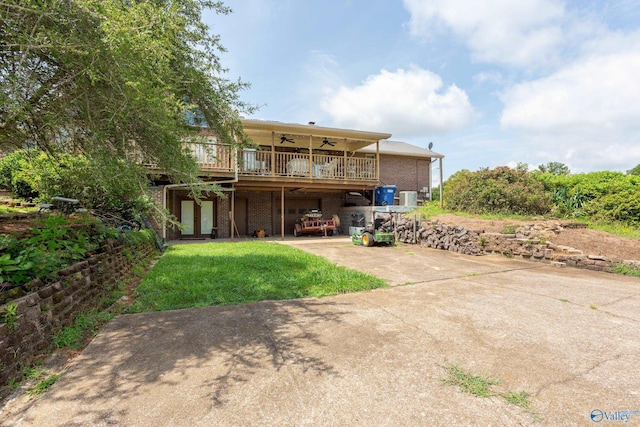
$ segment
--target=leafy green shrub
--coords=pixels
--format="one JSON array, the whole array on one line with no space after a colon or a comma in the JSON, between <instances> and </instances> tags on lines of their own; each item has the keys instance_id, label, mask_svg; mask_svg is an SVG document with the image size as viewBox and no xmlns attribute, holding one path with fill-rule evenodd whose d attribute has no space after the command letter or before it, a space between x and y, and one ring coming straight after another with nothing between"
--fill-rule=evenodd
<instances>
[{"instance_id":1,"label":"leafy green shrub","mask_svg":"<svg viewBox=\"0 0 640 427\"><path fill-rule=\"evenodd\" d=\"M640 226L640 186L636 191L625 190L609 194L590 201L585 206L585 212L589 215L596 221L605 222L617 221L627 223L631 225Z\"/></svg>"},{"instance_id":2,"label":"leafy green shrub","mask_svg":"<svg viewBox=\"0 0 640 427\"><path fill-rule=\"evenodd\" d=\"M24 169L27 164L29 158L35 154L38 150L17 150L8 154L0 159L0 188L9 190L17 197L25 199L30 199L38 197L38 192L27 182L20 176L20 172Z\"/></svg>"},{"instance_id":3,"label":"leafy green shrub","mask_svg":"<svg viewBox=\"0 0 640 427\"><path fill-rule=\"evenodd\" d=\"M448 209L477 213L500 213L529 215L547 213L551 207L551 199L545 192L544 185L530 174L523 170L515 170L508 167L497 167L493 169L481 169L475 173L464 169L452 175L445 184L444 200Z\"/></svg>"},{"instance_id":4,"label":"leafy green shrub","mask_svg":"<svg viewBox=\"0 0 640 427\"><path fill-rule=\"evenodd\" d=\"M71 220L61 215L46 215L38 225L29 229L28 236L20 238L12 236L0 236L0 291L0 304L23 295L30 290L29 283L37 277L45 283L53 282L57 277L57 272L80 260L84 259L99 248L101 242L110 239L118 240L133 249L146 242L154 242L154 231L147 229L135 232L122 232L105 226L92 217Z\"/></svg>"},{"instance_id":5,"label":"leafy green shrub","mask_svg":"<svg viewBox=\"0 0 640 427\"><path fill-rule=\"evenodd\" d=\"M38 150L18 150L4 158L0 164L0 186L5 185L17 196L23 198L37 198L41 201L49 201L54 197L64 197L78 199L83 207L99 209L109 212L117 212L129 219L135 219L139 214L153 211L154 203L146 188L142 188L130 180L122 179L124 169L135 167L122 160L114 160L107 165L101 164L100 167L93 161L82 155L61 152L50 155ZM140 174L147 174L141 167Z\"/></svg>"},{"instance_id":6,"label":"leafy green shrub","mask_svg":"<svg viewBox=\"0 0 640 427\"><path fill-rule=\"evenodd\" d=\"M10 281L14 283L24 283L27 276L26 271L27 271L34 267L32 261L26 261L23 256L19 256L13 260L10 253L6 253L0 256L0 284Z\"/></svg>"},{"instance_id":7,"label":"leafy green shrub","mask_svg":"<svg viewBox=\"0 0 640 427\"><path fill-rule=\"evenodd\" d=\"M20 168L20 158L25 155L25 151L19 149L19 151L10 153L0 159L0 188L7 190L12 190L12 179L14 171L19 170Z\"/></svg>"},{"instance_id":8,"label":"leafy green shrub","mask_svg":"<svg viewBox=\"0 0 640 427\"><path fill-rule=\"evenodd\" d=\"M552 198L554 205L553 214L559 216L567 216L580 217L584 215L582 208L588 199L579 186L577 187L570 193L566 186L561 186L553 191Z\"/></svg>"},{"instance_id":9,"label":"leafy green shrub","mask_svg":"<svg viewBox=\"0 0 640 427\"><path fill-rule=\"evenodd\" d=\"M552 213L559 216L566 216L579 217L586 216L596 221L610 222L615 221L631 224L640 224L640 176L628 175L619 172L605 171L579 174L567 176L560 176L536 173L532 174L535 178L543 184L547 192L552 195L554 206Z\"/></svg>"},{"instance_id":10,"label":"leafy green shrub","mask_svg":"<svg viewBox=\"0 0 640 427\"><path fill-rule=\"evenodd\" d=\"M9 330L14 330L17 324L17 321L20 316L18 313L18 306L13 302L8 304L3 308L2 313L0 317L0 321L6 324Z\"/></svg>"}]
</instances>

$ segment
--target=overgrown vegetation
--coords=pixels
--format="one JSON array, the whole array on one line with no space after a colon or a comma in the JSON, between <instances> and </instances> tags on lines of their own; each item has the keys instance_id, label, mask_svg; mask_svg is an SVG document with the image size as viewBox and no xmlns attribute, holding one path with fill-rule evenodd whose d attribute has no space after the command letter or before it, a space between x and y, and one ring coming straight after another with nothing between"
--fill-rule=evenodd
<instances>
[{"instance_id":1,"label":"overgrown vegetation","mask_svg":"<svg viewBox=\"0 0 640 427\"><path fill-rule=\"evenodd\" d=\"M13 331L15 329L19 316L17 311L18 307L15 303L9 303L3 308L2 313L2 319L1 317L2 322L6 324L9 331Z\"/></svg>"},{"instance_id":2,"label":"overgrown vegetation","mask_svg":"<svg viewBox=\"0 0 640 427\"><path fill-rule=\"evenodd\" d=\"M624 223L636 227L640 226L640 176L634 175L627 175L620 172L601 171L584 174L563 175L533 174L536 179L543 183L547 192L554 195L554 205L550 214L559 216L577 218L585 218L591 221L607 223L615 222Z\"/></svg>"},{"instance_id":3,"label":"overgrown vegetation","mask_svg":"<svg viewBox=\"0 0 640 427\"><path fill-rule=\"evenodd\" d=\"M127 303L119 300L128 293L127 283L134 276L142 277L142 271L133 271L132 275L127 278L107 294L100 298L96 305L91 308L76 315L71 325L60 330L51 338L52 342L57 349L66 350L72 352L84 348L93 337L112 319L123 311ZM44 367L42 360L38 358L35 364L21 369L19 378L10 379L8 386L12 390L22 387L26 395L35 397L47 391L50 387L61 375L52 373ZM5 306L3 319L7 325L15 325L17 317L17 306L13 302ZM148 239L148 233L126 233L126 241L134 245ZM143 264L138 264L134 270L144 270Z\"/></svg>"},{"instance_id":4,"label":"overgrown vegetation","mask_svg":"<svg viewBox=\"0 0 640 427\"><path fill-rule=\"evenodd\" d=\"M447 208L459 211L464 211L476 214L489 213L532 215L544 214L550 211L552 204L551 198L545 191L544 185L527 172L506 167L498 167L494 169L481 169L476 172L464 170L455 173L445 182L444 199Z\"/></svg>"},{"instance_id":5,"label":"overgrown vegetation","mask_svg":"<svg viewBox=\"0 0 640 427\"><path fill-rule=\"evenodd\" d=\"M41 216L24 235L0 235L0 242L0 275L0 304L21 296L31 291L34 279L40 279L40 285L53 282L56 278L58 271L101 250L101 243L109 239L118 240L134 247L144 242L152 241L154 237L152 230L143 230L136 232L121 232L113 228L105 226L90 216L70 218L54 214Z\"/></svg>"},{"instance_id":6,"label":"overgrown vegetation","mask_svg":"<svg viewBox=\"0 0 640 427\"><path fill-rule=\"evenodd\" d=\"M71 350L76 350L82 348L91 339L112 319L123 310L122 304L114 305L125 293L126 284L122 283L110 292L110 294L101 299L100 304L92 309L78 314L75 318L73 324L60 330L54 335L53 340L54 345L59 349L64 348ZM140 275L134 272L135 277ZM141 265L137 266L142 269Z\"/></svg>"},{"instance_id":7,"label":"overgrown vegetation","mask_svg":"<svg viewBox=\"0 0 640 427\"><path fill-rule=\"evenodd\" d=\"M61 330L53 337L54 345L58 348L79 349L84 345L84 338L88 335L93 336L110 320L116 315L108 311L95 311L79 314L72 325Z\"/></svg>"},{"instance_id":8,"label":"overgrown vegetation","mask_svg":"<svg viewBox=\"0 0 640 427\"><path fill-rule=\"evenodd\" d=\"M640 225L640 176L607 171L582 174L570 174L567 168L553 162L543 168L530 172L524 167L513 169L506 167L498 167L494 169L481 169L475 172L463 170L452 175L445 183L444 203L447 209L475 214L510 215L542 215L583 220L595 224L617 224L619 228L625 226L637 229Z\"/></svg>"},{"instance_id":9,"label":"overgrown vegetation","mask_svg":"<svg viewBox=\"0 0 640 427\"><path fill-rule=\"evenodd\" d=\"M325 259L288 246L266 242L243 242L239 243L213 243L197 245L180 245L170 247L137 288L137 298L129 308L129 312L161 311L204 306L240 304L268 300L278 300L307 297L320 297L342 293L366 290L386 286L384 281L366 274L335 265Z\"/></svg>"},{"instance_id":10,"label":"overgrown vegetation","mask_svg":"<svg viewBox=\"0 0 640 427\"><path fill-rule=\"evenodd\" d=\"M116 212L127 218L132 218L137 215L155 212L153 201L145 189L141 189L138 183L124 179L118 174L101 172L99 164L84 155L59 152L54 156L37 149L28 150L17 150L0 159L0 187L8 190L19 199L43 202L50 202L53 197L62 197L78 199L82 207L89 209L94 208L109 212Z\"/></svg>"}]
</instances>

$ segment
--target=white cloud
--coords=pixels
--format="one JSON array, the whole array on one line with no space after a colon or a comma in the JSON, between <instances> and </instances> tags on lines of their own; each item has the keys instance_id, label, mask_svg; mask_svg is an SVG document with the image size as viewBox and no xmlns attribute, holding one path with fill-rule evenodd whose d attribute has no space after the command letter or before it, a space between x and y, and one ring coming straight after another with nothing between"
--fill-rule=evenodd
<instances>
[{"instance_id":1,"label":"white cloud","mask_svg":"<svg viewBox=\"0 0 640 427\"><path fill-rule=\"evenodd\" d=\"M499 84L503 84L505 80L504 76L500 73L495 71L490 71L488 72L481 72L476 74L472 77L474 82L480 84L486 83Z\"/></svg>"},{"instance_id":2,"label":"white cloud","mask_svg":"<svg viewBox=\"0 0 640 427\"><path fill-rule=\"evenodd\" d=\"M640 163L640 87L638 80L640 67L640 32L625 36L616 34L585 46L583 55L547 77L518 84L506 90L503 95L504 109L500 122L503 129L512 129L529 136L524 140L534 143L543 157L557 156L554 160L565 161L591 168L607 167L624 169L631 162Z\"/></svg>"},{"instance_id":3,"label":"white cloud","mask_svg":"<svg viewBox=\"0 0 640 427\"><path fill-rule=\"evenodd\" d=\"M432 37L433 31L443 27L450 29L471 49L474 59L487 62L522 66L549 62L558 47L563 41L563 32L559 23L564 15L564 7L561 1L555 0L480 0L476 1L460 0L404 0L404 5L411 15L409 25L412 35Z\"/></svg>"},{"instance_id":4,"label":"white cloud","mask_svg":"<svg viewBox=\"0 0 640 427\"><path fill-rule=\"evenodd\" d=\"M383 70L378 74L370 76L359 86L351 87L342 86L338 89L328 92L322 103L324 111L330 116L336 126L388 132L393 133L395 137L407 137L448 131L458 129L470 123L473 115L473 109L465 92L455 85L444 88L442 79L434 73L414 66L407 70L399 69L394 72Z\"/></svg>"},{"instance_id":5,"label":"white cloud","mask_svg":"<svg viewBox=\"0 0 640 427\"><path fill-rule=\"evenodd\" d=\"M640 50L595 56L588 56L571 64L544 78L518 84L507 90L503 98L505 107L501 120L501 126L546 132L555 131L572 131L588 133L600 130L617 129L640 125L640 86L637 79L640 74Z\"/></svg>"}]
</instances>

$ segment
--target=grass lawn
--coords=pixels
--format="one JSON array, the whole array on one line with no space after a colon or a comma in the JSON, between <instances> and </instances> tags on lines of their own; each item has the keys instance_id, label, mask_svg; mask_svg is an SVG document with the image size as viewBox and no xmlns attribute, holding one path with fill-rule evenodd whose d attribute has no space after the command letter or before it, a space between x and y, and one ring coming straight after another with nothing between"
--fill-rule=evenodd
<instances>
[{"instance_id":1,"label":"grass lawn","mask_svg":"<svg viewBox=\"0 0 640 427\"><path fill-rule=\"evenodd\" d=\"M129 307L128 312L160 311L204 306L240 304L268 300L278 300L308 297L318 297L385 287L385 281L366 274L335 265L325 259L291 247L271 242L227 242L171 246L138 287L136 301Z\"/></svg>"},{"instance_id":2,"label":"grass lawn","mask_svg":"<svg viewBox=\"0 0 640 427\"><path fill-rule=\"evenodd\" d=\"M0 215L14 214L19 213L24 213L35 212L39 209L36 207L16 207L5 205L0 205Z\"/></svg>"}]
</instances>

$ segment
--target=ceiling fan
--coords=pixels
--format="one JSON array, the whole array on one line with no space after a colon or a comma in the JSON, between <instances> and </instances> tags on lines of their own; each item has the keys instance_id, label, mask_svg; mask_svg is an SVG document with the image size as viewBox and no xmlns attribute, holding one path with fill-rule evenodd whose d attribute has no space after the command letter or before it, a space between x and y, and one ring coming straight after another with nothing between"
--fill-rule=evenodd
<instances>
[{"instance_id":1,"label":"ceiling fan","mask_svg":"<svg viewBox=\"0 0 640 427\"><path fill-rule=\"evenodd\" d=\"M321 149L324 145L335 146L336 142L329 141L326 137L323 140L321 145L320 147Z\"/></svg>"},{"instance_id":2,"label":"ceiling fan","mask_svg":"<svg viewBox=\"0 0 640 427\"><path fill-rule=\"evenodd\" d=\"M283 134L280 139L280 142L281 144L285 142L294 143L296 142L293 139L289 138L288 138Z\"/></svg>"}]
</instances>

